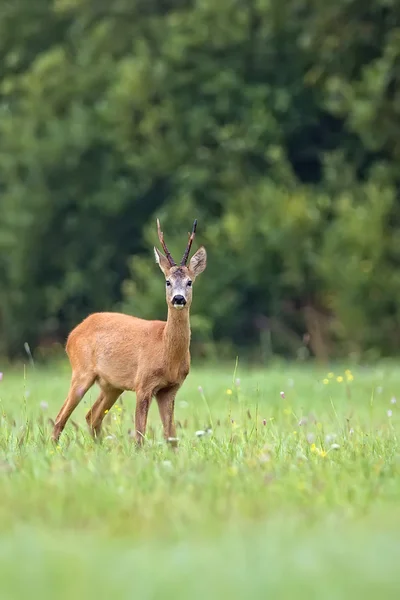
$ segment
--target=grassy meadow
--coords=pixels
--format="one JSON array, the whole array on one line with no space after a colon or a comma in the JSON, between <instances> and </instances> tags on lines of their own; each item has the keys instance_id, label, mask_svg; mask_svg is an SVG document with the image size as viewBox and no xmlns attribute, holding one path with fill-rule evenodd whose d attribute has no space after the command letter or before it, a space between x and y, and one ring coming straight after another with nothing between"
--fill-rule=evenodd
<instances>
[{"instance_id":1,"label":"grassy meadow","mask_svg":"<svg viewBox=\"0 0 400 600\"><path fill-rule=\"evenodd\" d=\"M30 596L46 599L91 598L280 598L298 597L324 599L400 597L400 454L398 442L400 419L400 367L391 365L363 368L336 367L331 374L311 366L279 366L257 370L246 367L193 368L176 400L176 417L181 448L175 454L164 445L156 403L151 406L147 444L138 452L132 442L134 395L125 393L106 418L102 443L93 442L86 430L84 416L97 395L96 387L89 391L69 421L57 448L49 441L51 423L67 394L70 368L65 364L46 370L31 366L3 369L0 391L0 599L18 600Z\"/></svg>"}]
</instances>

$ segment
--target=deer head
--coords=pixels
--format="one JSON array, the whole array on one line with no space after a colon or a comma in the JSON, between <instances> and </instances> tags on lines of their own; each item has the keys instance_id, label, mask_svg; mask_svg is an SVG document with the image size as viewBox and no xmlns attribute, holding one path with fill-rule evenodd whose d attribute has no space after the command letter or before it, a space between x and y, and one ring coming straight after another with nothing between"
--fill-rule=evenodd
<instances>
[{"instance_id":1,"label":"deer head","mask_svg":"<svg viewBox=\"0 0 400 600\"><path fill-rule=\"evenodd\" d=\"M185 252L179 265L177 265L167 247L164 240L164 236L160 226L159 220L157 218L157 227L159 240L164 251L165 257L155 246L154 249L156 262L157 262L166 279L166 298L168 306L178 309L190 308L192 300L192 286L197 276L205 270L206 266L207 256L205 248L201 246L189 261L189 265L187 266L189 255L196 231L197 223L195 219Z\"/></svg>"}]
</instances>

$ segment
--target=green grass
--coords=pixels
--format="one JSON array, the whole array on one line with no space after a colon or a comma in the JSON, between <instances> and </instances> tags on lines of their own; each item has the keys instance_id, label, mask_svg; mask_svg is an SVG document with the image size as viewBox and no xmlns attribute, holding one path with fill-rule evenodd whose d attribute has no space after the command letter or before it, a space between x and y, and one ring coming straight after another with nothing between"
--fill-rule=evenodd
<instances>
[{"instance_id":1,"label":"green grass","mask_svg":"<svg viewBox=\"0 0 400 600\"><path fill-rule=\"evenodd\" d=\"M310 367L291 366L256 371L241 366L236 374L229 368L193 370L177 398L176 411L180 449L176 454L164 446L156 405L151 407L147 444L141 451L135 450L129 431L133 426L134 395L126 393L108 415L102 444L94 443L86 431L84 416L98 392L93 388L85 397L68 424L57 449L49 441L51 423L67 392L70 375L66 364L52 371L33 369L5 371L0 387L0 599L25 599L28 594L42 599L115 597L120 598L282 598L299 597L324 599L398 597L400 592L400 461L398 442L400 404L390 403L400 389L400 370L388 366L353 370L354 380L349 383L343 369L335 369L335 377L323 384L327 374ZM213 433L198 437L195 433L210 426Z\"/></svg>"}]
</instances>

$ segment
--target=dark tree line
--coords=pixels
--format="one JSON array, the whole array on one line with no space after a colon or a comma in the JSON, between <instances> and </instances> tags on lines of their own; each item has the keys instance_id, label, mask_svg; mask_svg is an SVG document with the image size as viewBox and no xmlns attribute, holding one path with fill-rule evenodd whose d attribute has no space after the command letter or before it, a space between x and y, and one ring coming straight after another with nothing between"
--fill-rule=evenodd
<instances>
[{"instance_id":1,"label":"dark tree line","mask_svg":"<svg viewBox=\"0 0 400 600\"><path fill-rule=\"evenodd\" d=\"M22 351L25 340L34 348L48 337L63 340L70 328L91 311L117 309L152 318L165 314L163 283L153 262L152 247L156 240L155 218L159 216L173 253L180 254L194 217L199 218L198 238L208 249L210 266L196 290L192 318L194 351L207 356L238 348L259 359L261 353L276 352L292 356L304 349L304 334L309 335L309 351L323 358L351 353L372 357L397 353L400 343L400 205L398 200L400 145L400 1L390 0L339 0L333 4L309 0L147 0L106 2L83 0L0 0L0 352L14 356Z\"/></svg>"}]
</instances>

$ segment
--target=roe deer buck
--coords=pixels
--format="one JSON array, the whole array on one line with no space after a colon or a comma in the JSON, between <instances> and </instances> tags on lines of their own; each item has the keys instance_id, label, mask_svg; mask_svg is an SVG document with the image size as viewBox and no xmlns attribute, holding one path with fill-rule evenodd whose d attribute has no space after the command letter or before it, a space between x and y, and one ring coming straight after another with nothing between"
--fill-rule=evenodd
<instances>
[{"instance_id":1,"label":"roe deer buck","mask_svg":"<svg viewBox=\"0 0 400 600\"><path fill-rule=\"evenodd\" d=\"M57 442L68 419L88 389L96 382L100 388L100 394L85 418L94 437L99 436L105 413L109 411L124 390L136 392L136 406L135 417L136 441L140 446L145 435L148 412L152 397L156 397L166 439L175 442L174 408L175 396L188 374L190 367L190 335L189 310L192 300L192 282L206 267L207 255L204 247L200 247L187 264L197 225L195 220L185 252L179 266L174 261L164 241L164 237L157 218L158 234L165 256L154 247L155 259L166 278L166 300L168 308L168 317L166 322L156 320L150 321L118 313L102 312L92 314L71 331L65 348L73 371L68 395L55 421L52 439Z\"/></svg>"}]
</instances>

